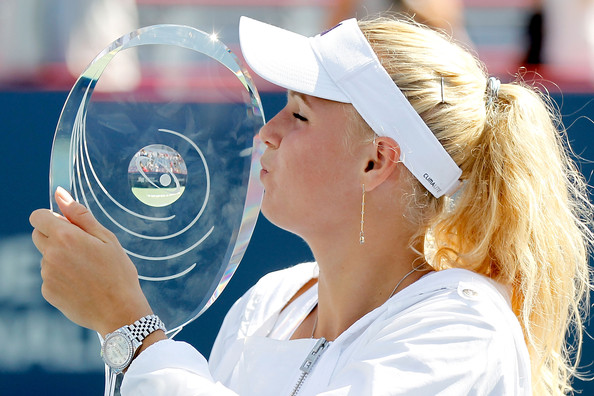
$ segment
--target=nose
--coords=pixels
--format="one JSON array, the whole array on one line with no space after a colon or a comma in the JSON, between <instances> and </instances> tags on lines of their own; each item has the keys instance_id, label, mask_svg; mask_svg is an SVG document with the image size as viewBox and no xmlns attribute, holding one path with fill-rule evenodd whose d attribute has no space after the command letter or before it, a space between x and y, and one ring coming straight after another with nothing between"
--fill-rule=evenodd
<instances>
[{"instance_id":1,"label":"nose","mask_svg":"<svg viewBox=\"0 0 594 396\"><path fill-rule=\"evenodd\" d=\"M281 114L279 113L265 124L260 130L260 138L268 148L276 149L280 146L282 139L280 117Z\"/></svg>"}]
</instances>

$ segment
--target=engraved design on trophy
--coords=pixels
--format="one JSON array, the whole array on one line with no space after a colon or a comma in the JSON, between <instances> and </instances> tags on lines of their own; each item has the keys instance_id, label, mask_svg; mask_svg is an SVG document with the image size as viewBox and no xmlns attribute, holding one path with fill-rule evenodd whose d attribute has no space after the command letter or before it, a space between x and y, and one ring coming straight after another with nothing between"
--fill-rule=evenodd
<instances>
[{"instance_id":1,"label":"engraved design on trophy","mask_svg":"<svg viewBox=\"0 0 594 396\"><path fill-rule=\"evenodd\" d=\"M263 193L259 180L260 165L259 160L264 148L257 135L264 122L262 107L257 91L248 74L231 51L214 36L186 26L170 25L155 25L138 30L118 39L97 56L75 83L64 106L55 134L50 167L50 195L52 209L56 210L53 194L58 186L64 187L106 227L114 233L138 270L141 286L153 310L165 324L168 336L172 337L209 307L224 289L239 264L255 226ZM122 81L117 91L102 88L102 78L117 88L119 75L111 67L119 58L136 57L140 66L138 82ZM106 370L106 396L116 390L116 375Z\"/></svg>"}]
</instances>

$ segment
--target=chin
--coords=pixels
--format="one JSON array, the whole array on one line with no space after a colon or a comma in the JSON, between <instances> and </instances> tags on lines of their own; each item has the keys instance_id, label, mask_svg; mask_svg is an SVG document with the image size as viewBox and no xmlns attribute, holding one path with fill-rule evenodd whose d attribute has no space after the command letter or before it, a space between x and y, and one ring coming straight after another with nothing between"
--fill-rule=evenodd
<instances>
[{"instance_id":1,"label":"chin","mask_svg":"<svg viewBox=\"0 0 594 396\"><path fill-rule=\"evenodd\" d=\"M264 217L271 223L277 227L294 234L297 234L294 219L291 219L287 214L292 212L287 208L282 209L278 208L271 208L269 204L268 206L264 197L264 201L262 203L261 212Z\"/></svg>"},{"instance_id":2,"label":"chin","mask_svg":"<svg viewBox=\"0 0 594 396\"><path fill-rule=\"evenodd\" d=\"M278 210L275 210L269 206L266 202L266 198L264 198L264 199L261 206L261 213L268 221L276 226L283 228L280 224L282 223L282 219L280 219L278 214Z\"/></svg>"}]
</instances>

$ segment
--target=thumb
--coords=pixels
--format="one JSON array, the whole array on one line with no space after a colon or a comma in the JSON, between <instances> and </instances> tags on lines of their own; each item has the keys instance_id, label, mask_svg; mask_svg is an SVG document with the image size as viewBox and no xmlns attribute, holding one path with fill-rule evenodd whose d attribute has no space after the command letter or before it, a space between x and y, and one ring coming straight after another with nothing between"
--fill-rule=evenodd
<instances>
[{"instance_id":1,"label":"thumb","mask_svg":"<svg viewBox=\"0 0 594 396\"><path fill-rule=\"evenodd\" d=\"M83 205L75 201L70 194L63 188L59 186L56 190L55 195L56 201L63 215L72 223L91 235L92 235L105 242L107 241L110 232L97 221L89 210Z\"/></svg>"}]
</instances>

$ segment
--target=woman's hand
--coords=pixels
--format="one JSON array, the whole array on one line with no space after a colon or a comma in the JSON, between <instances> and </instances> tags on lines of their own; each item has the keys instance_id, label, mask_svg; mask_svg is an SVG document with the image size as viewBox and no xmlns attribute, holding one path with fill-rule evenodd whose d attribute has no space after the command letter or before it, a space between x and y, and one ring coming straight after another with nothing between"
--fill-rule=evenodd
<instances>
[{"instance_id":1,"label":"woman's hand","mask_svg":"<svg viewBox=\"0 0 594 396\"><path fill-rule=\"evenodd\" d=\"M60 310L68 318L79 325L95 330L104 336L122 326L132 323L141 317L153 313L140 287L136 268L126 254L113 233L102 226L84 206L78 203L63 189L59 187L56 192L56 201L64 217L45 209L35 210L30 217L30 222L34 229L32 236L33 242L43 256L41 261L42 295L51 304Z\"/></svg>"}]
</instances>

